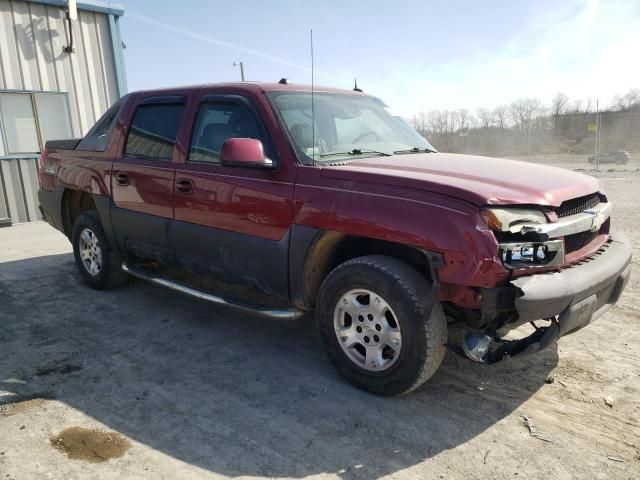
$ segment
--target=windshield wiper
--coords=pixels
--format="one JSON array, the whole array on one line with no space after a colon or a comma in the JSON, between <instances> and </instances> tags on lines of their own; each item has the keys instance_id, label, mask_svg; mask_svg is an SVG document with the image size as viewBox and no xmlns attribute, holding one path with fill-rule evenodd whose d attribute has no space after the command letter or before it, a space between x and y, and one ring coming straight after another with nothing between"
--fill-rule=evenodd
<instances>
[{"instance_id":1,"label":"windshield wiper","mask_svg":"<svg viewBox=\"0 0 640 480\"><path fill-rule=\"evenodd\" d=\"M373 150L356 148L352 150L347 152L331 152L320 154L320 158L324 158L334 156L362 155L371 154L382 156L391 156L391 154L384 152Z\"/></svg>"},{"instance_id":2,"label":"windshield wiper","mask_svg":"<svg viewBox=\"0 0 640 480\"><path fill-rule=\"evenodd\" d=\"M394 151L393 153L396 154L421 153L436 153L436 151L425 147L421 148L422 147L414 147L410 149Z\"/></svg>"}]
</instances>

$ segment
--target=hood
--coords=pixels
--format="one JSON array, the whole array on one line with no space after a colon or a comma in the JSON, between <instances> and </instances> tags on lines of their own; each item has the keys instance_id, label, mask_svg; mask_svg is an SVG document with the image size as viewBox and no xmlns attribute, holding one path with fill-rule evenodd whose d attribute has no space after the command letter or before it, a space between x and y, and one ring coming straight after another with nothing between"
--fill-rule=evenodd
<instances>
[{"instance_id":1,"label":"hood","mask_svg":"<svg viewBox=\"0 0 640 480\"><path fill-rule=\"evenodd\" d=\"M520 204L541 205L557 207L566 200L593 193L599 190L599 182L591 176L551 166L512 160L470 155L439 153L400 155L389 157L376 157L352 161L346 165L322 167L322 175L331 178L349 180L354 180L412 188L439 193L467 201L479 206L490 204L500 205L509 204ZM357 178L353 174L358 173Z\"/></svg>"}]
</instances>

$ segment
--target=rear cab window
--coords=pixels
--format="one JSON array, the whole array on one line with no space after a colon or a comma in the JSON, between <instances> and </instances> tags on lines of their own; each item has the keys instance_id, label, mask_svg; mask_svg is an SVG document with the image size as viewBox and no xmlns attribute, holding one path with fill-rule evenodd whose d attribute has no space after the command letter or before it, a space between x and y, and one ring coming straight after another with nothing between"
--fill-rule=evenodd
<instances>
[{"instance_id":1,"label":"rear cab window","mask_svg":"<svg viewBox=\"0 0 640 480\"><path fill-rule=\"evenodd\" d=\"M123 97L110 107L96 123L88 133L79 143L75 150L102 152L106 151L113 131L117 121L118 116L127 100L128 96Z\"/></svg>"},{"instance_id":2,"label":"rear cab window","mask_svg":"<svg viewBox=\"0 0 640 480\"><path fill-rule=\"evenodd\" d=\"M124 157L168 161L172 159L177 136L185 109L186 97L182 96L169 96L165 97L154 97L143 100L137 107L132 119L124 149Z\"/></svg>"}]
</instances>

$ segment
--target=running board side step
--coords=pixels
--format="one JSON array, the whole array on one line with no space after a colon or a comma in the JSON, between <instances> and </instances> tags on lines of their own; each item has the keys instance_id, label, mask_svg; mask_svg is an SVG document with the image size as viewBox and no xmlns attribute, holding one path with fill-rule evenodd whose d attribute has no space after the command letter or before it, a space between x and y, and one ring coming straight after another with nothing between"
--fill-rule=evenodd
<instances>
[{"instance_id":1,"label":"running board side step","mask_svg":"<svg viewBox=\"0 0 640 480\"><path fill-rule=\"evenodd\" d=\"M233 308L257 315L278 320L294 320L304 316L304 311L293 308L287 309L277 309L266 306L257 306L229 300L223 298L201 290L196 289L162 277L149 270L136 266L130 265L125 261L122 265L122 270L128 274L156 285L162 286L182 293L208 302Z\"/></svg>"}]
</instances>

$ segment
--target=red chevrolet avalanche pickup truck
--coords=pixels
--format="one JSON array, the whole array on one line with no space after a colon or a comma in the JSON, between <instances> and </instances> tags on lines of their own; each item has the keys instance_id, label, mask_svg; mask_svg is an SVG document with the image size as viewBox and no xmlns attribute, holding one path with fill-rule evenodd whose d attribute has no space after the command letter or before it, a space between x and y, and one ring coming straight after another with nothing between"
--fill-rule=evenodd
<instances>
[{"instance_id":1,"label":"red chevrolet avalanche pickup truck","mask_svg":"<svg viewBox=\"0 0 640 480\"><path fill-rule=\"evenodd\" d=\"M538 351L598 318L618 299L630 275L631 248L624 238L610 235L611 205L595 178L563 169L486 157L439 153L401 118L391 115L382 101L358 91L303 87L284 81L275 84L231 83L131 93L112 106L83 139L49 142L41 157L39 201L45 219L71 239L78 269L90 287L105 289L123 285L131 275L202 299L273 318L293 319L313 310L322 343L335 367L355 385L384 396L404 393L416 388L434 374L448 348L475 361L489 364ZM536 326L531 334L506 333L527 322Z\"/></svg>"}]
</instances>

